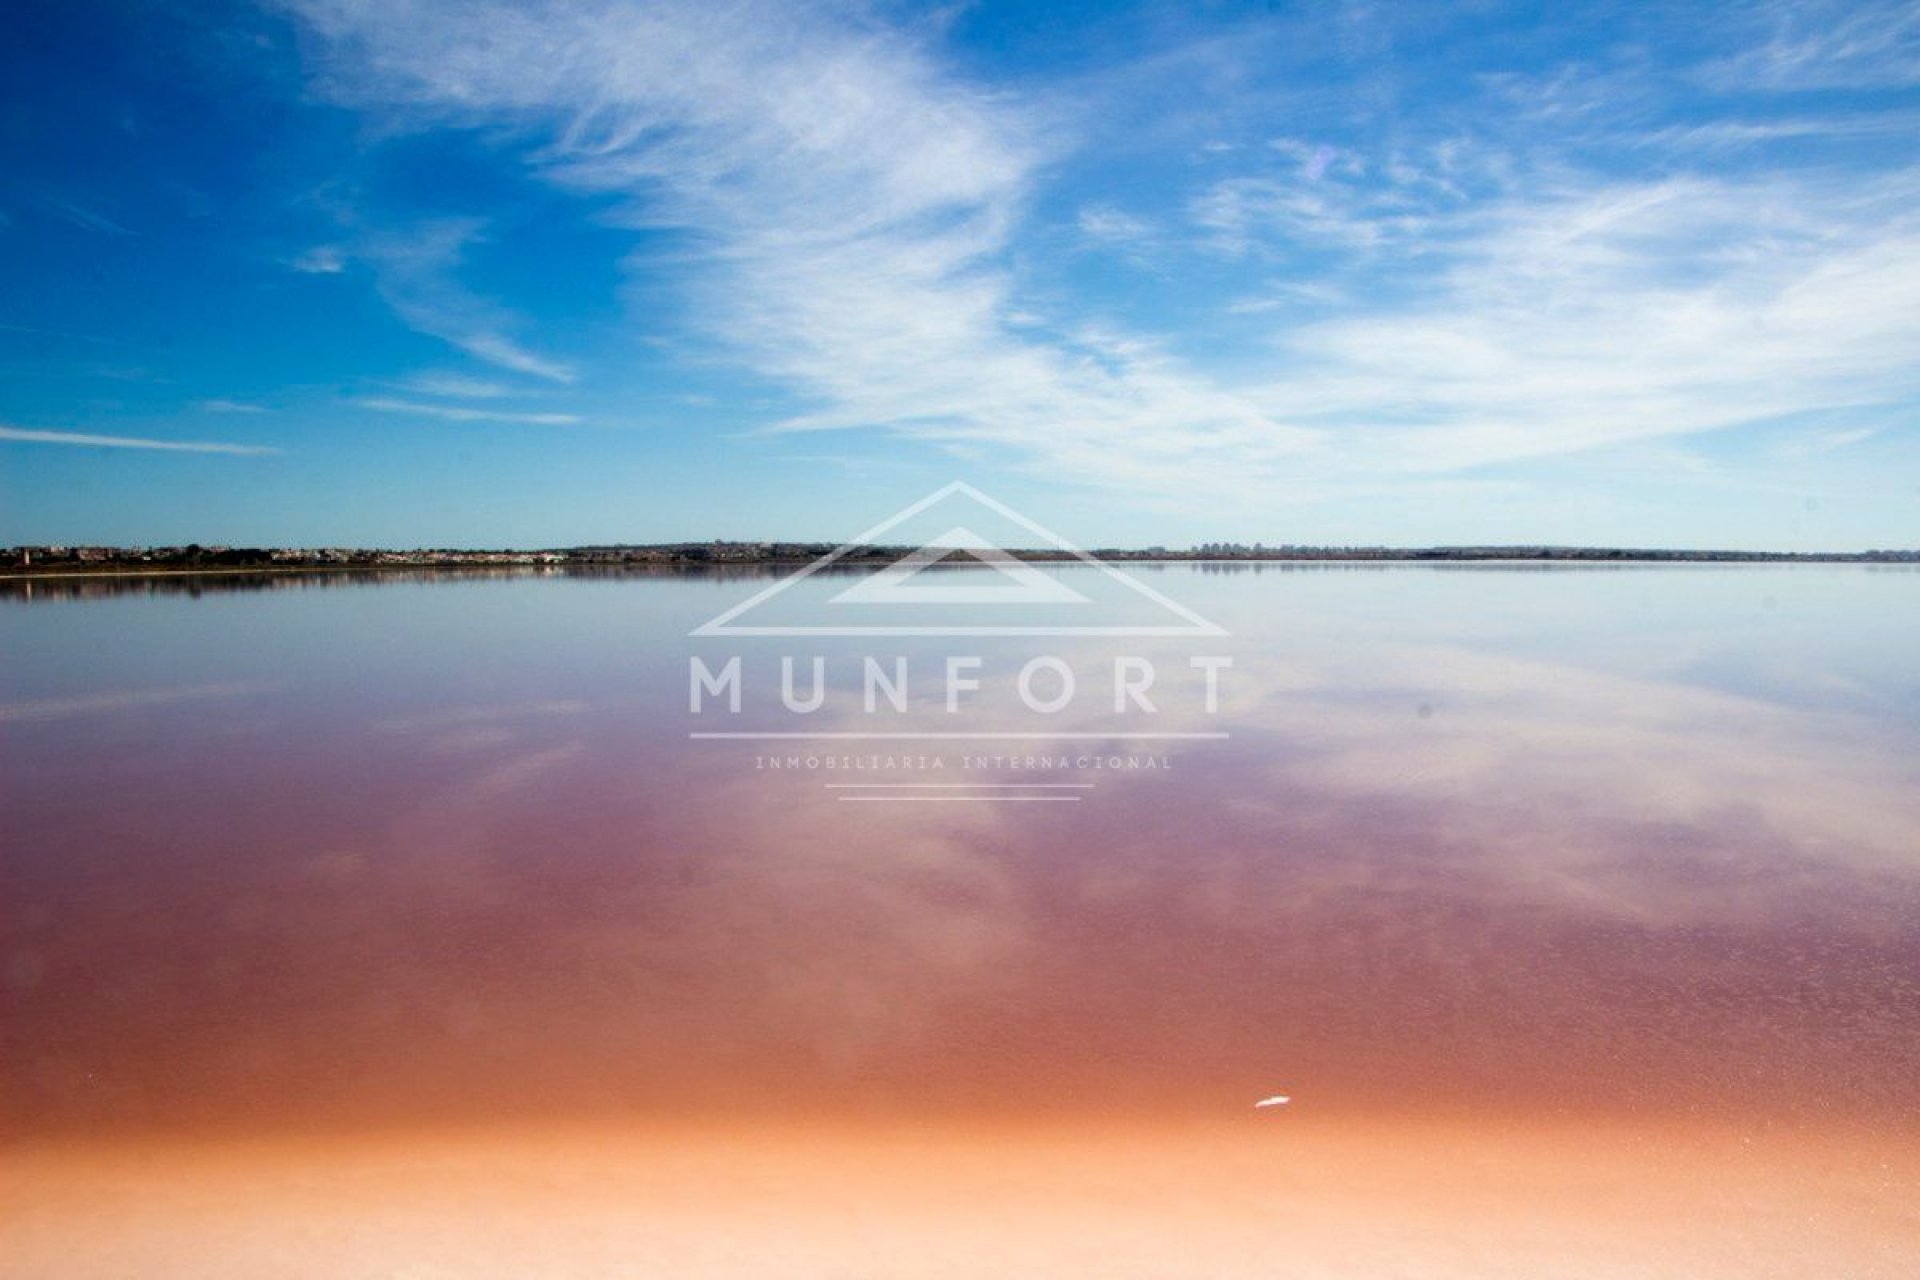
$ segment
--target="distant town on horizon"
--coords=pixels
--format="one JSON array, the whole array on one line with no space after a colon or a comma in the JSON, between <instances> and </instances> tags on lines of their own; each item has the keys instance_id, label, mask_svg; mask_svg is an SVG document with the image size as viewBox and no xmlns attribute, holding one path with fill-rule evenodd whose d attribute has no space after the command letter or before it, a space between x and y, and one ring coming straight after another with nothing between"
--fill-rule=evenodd
<instances>
[{"instance_id":1,"label":"distant town on horizon","mask_svg":"<svg viewBox=\"0 0 1920 1280\"><path fill-rule=\"evenodd\" d=\"M0 575L17 577L74 574L214 573L379 569L447 569L524 566L597 568L792 565L834 556L837 564L858 568L890 563L919 549L908 545L861 545L792 541L713 541L654 544L610 544L524 550L459 548L267 548L193 544L164 547L124 547L50 544L0 549ZM1209 542L1182 549L1155 545L1139 548L1006 548L1006 554L1024 561L1252 562L1511 561L1601 563L1920 563L1920 548L1806 552L1755 550L1516 545L1392 547ZM961 567L983 563L964 548L955 548L955 557L933 567Z\"/></svg>"}]
</instances>

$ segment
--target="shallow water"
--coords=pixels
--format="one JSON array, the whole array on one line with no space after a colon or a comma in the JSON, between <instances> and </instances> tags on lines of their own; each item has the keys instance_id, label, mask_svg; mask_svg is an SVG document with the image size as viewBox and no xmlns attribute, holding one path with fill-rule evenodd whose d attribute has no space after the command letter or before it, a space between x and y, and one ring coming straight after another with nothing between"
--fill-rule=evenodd
<instances>
[{"instance_id":1,"label":"shallow water","mask_svg":"<svg viewBox=\"0 0 1920 1280\"><path fill-rule=\"evenodd\" d=\"M521 1274L630 1274L638 1250L671 1273L974 1274L987 1265L1073 1274L1445 1274L1498 1260L1571 1274L1903 1274L1920 1226L1920 573L1854 566L1180 566L1128 568L1225 635L692 637L690 631L770 585L759 573L258 579L36 586L0 597L6 1190L16 1274ZM690 709L689 662L742 661L742 710ZM1076 695L1051 713L1021 701L1016 673L1040 654L1075 674ZM906 663L906 710L864 708L865 658ZM827 673L818 711L780 704L780 658ZM1114 705L1115 659L1152 669L1151 711ZM849 580L825 574L796 588L792 608L816 610ZM1195 657L1231 659L1209 701ZM316 1245L335 1220L362 1224L352 1244ZM1046 569L1094 595L1091 567ZM947 660L979 658L951 695Z\"/></svg>"}]
</instances>

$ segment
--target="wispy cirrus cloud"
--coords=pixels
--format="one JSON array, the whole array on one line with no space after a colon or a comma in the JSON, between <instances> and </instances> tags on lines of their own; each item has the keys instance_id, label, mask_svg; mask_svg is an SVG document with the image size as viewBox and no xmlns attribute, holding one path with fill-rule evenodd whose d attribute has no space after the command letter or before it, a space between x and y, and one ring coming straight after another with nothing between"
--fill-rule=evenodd
<instances>
[{"instance_id":1,"label":"wispy cirrus cloud","mask_svg":"<svg viewBox=\"0 0 1920 1280\"><path fill-rule=\"evenodd\" d=\"M1229 471L1241 446L1256 441L1266 451L1304 448L1312 434L1266 418L1251 401L1193 372L1163 345L1109 333L1074 316L1065 335L1049 338L1027 323L1005 255L1048 148L1040 119L947 73L914 38L807 5L479 5L452 12L436 4L332 2L296 6L330 42L325 78L336 94L362 106L463 124L512 122L541 138L528 159L549 181L586 193L625 198L624 218L636 227L683 226L699 234L698 255L683 282L708 337L812 404L776 426L785 432L875 426L947 445L990 444L1029 453L1044 423L1049 462L1070 454L1096 473L1132 471L1170 454Z\"/></svg>"},{"instance_id":2,"label":"wispy cirrus cloud","mask_svg":"<svg viewBox=\"0 0 1920 1280\"><path fill-rule=\"evenodd\" d=\"M278 448L222 442L174 441L84 433L27 429L0 426L0 439L28 443L107 448L243 455L267 455L280 453Z\"/></svg>"},{"instance_id":3,"label":"wispy cirrus cloud","mask_svg":"<svg viewBox=\"0 0 1920 1280\"><path fill-rule=\"evenodd\" d=\"M0 723L26 724L64 719L81 716L119 713L207 698L247 697L274 691L278 685L261 682L229 682L170 688L119 691L61 698L46 698L0 704Z\"/></svg>"},{"instance_id":4,"label":"wispy cirrus cloud","mask_svg":"<svg viewBox=\"0 0 1920 1280\"><path fill-rule=\"evenodd\" d=\"M408 228L371 233L359 243L355 254L373 266L380 295L409 326L445 341L484 362L515 372L562 384L572 382L575 375L571 366L527 349L509 333L518 323L505 308L472 292L458 275L468 249L485 239L485 222L472 218L437 219Z\"/></svg>"},{"instance_id":5,"label":"wispy cirrus cloud","mask_svg":"<svg viewBox=\"0 0 1920 1280\"><path fill-rule=\"evenodd\" d=\"M273 412L268 407L252 402L221 398L196 401L194 408L207 412L233 414L263 414Z\"/></svg>"},{"instance_id":6,"label":"wispy cirrus cloud","mask_svg":"<svg viewBox=\"0 0 1920 1280\"><path fill-rule=\"evenodd\" d=\"M1330 494L1826 410L1910 400L1920 333L1916 170L1878 159L1861 169L1739 167L1723 160L1747 142L1732 122L1663 124L1662 76L1627 58L1602 71L1558 64L1460 86L1476 125L1395 119L1391 13L1372 15L1351 114L1392 124L1337 139L1289 136L1218 152L1172 219L1097 198L1076 199L1082 236L1125 253L1151 225L1157 263L1182 250L1200 267L1234 261L1233 290L1214 309L1266 358L1217 365L1187 333L1130 330L1075 298L1032 286L1020 263L1023 226L1074 139L1071 109L988 90L942 63L926 37L814 5L477 4L454 11L430 0L295 0L322 40L321 80L338 99L412 127L492 128L548 183L589 196L634 230L692 233L670 264L636 254L632 271L673 273L707 339L804 403L764 429L782 433L875 427L953 451L987 449L1051 476L1193 502ZM372 252L385 296L410 322L502 367L547 377L487 311L449 282L478 224L454 221L421 227ZM1812 26L1752 24L1744 56L1881 84L1900 64L1907 20L1885 6L1827 32L1822 50L1791 43ZM1751 123L1781 138L1887 133L1836 110ZM1678 68L1698 80L1719 74L1731 55Z\"/></svg>"},{"instance_id":7,"label":"wispy cirrus cloud","mask_svg":"<svg viewBox=\"0 0 1920 1280\"><path fill-rule=\"evenodd\" d=\"M1920 370L1910 356L1920 342L1920 174L1903 173L1843 190L1791 179L1682 178L1655 182L1591 181L1474 206L1427 230L1416 251L1432 259L1421 296L1410 304L1365 308L1290 328L1281 339L1297 372L1262 396L1274 411L1312 422L1337 417L1369 428L1347 441L1353 462L1371 469L1428 472L1502 463L1860 404L1897 404L1920 394Z\"/></svg>"},{"instance_id":8,"label":"wispy cirrus cloud","mask_svg":"<svg viewBox=\"0 0 1920 1280\"><path fill-rule=\"evenodd\" d=\"M1214 247L1237 256L1264 251L1297 252L1302 248L1371 249L1424 236L1432 226L1433 217L1398 191L1369 192L1320 186L1318 178L1303 181L1265 177L1235 177L1217 183L1194 199L1191 218L1206 233Z\"/></svg>"},{"instance_id":9,"label":"wispy cirrus cloud","mask_svg":"<svg viewBox=\"0 0 1920 1280\"><path fill-rule=\"evenodd\" d=\"M1791 91L1902 88L1920 84L1920 10L1910 3L1849 0L1763 0L1741 15L1765 37L1743 51L1712 61L1703 71L1709 83L1728 88Z\"/></svg>"},{"instance_id":10,"label":"wispy cirrus cloud","mask_svg":"<svg viewBox=\"0 0 1920 1280\"><path fill-rule=\"evenodd\" d=\"M1775 449L1777 455L1790 461L1802 461L1850 448L1870 440L1881 434L1884 428L1873 426L1808 432L1802 433L1781 442Z\"/></svg>"},{"instance_id":11,"label":"wispy cirrus cloud","mask_svg":"<svg viewBox=\"0 0 1920 1280\"><path fill-rule=\"evenodd\" d=\"M576 371L567 363L533 352L512 335L522 324L507 308L474 292L460 278L461 269L468 250L486 239L486 223L480 218L441 218L406 226L370 231L347 243L317 245L285 261L289 269L305 275L342 275L357 261L372 269L378 294L409 327L444 341L483 362L508 371L562 384L573 382Z\"/></svg>"},{"instance_id":12,"label":"wispy cirrus cloud","mask_svg":"<svg viewBox=\"0 0 1920 1280\"><path fill-rule=\"evenodd\" d=\"M100 212L51 189L40 191L40 198L46 207L66 222L85 230L113 237L134 236L138 233Z\"/></svg>"},{"instance_id":13,"label":"wispy cirrus cloud","mask_svg":"<svg viewBox=\"0 0 1920 1280\"><path fill-rule=\"evenodd\" d=\"M1730 150L1796 140L1834 140L1912 137L1920 134L1920 112L1908 111L1865 112L1839 117L1789 117L1758 120L1727 119L1700 124L1666 126L1650 134L1644 142L1654 148Z\"/></svg>"},{"instance_id":14,"label":"wispy cirrus cloud","mask_svg":"<svg viewBox=\"0 0 1920 1280\"><path fill-rule=\"evenodd\" d=\"M367 397L354 400L355 405L381 412L419 416L459 422L492 422L531 425L573 425L583 421L578 415L558 412L524 412L477 408L458 405L439 404L385 397Z\"/></svg>"},{"instance_id":15,"label":"wispy cirrus cloud","mask_svg":"<svg viewBox=\"0 0 1920 1280\"><path fill-rule=\"evenodd\" d=\"M307 249L286 262L293 271L305 274L329 275L344 273L347 263L347 255L340 246L333 245L320 245Z\"/></svg>"},{"instance_id":16,"label":"wispy cirrus cloud","mask_svg":"<svg viewBox=\"0 0 1920 1280\"><path fill-rule=\"evenodd\" d=\"M428 373L410 378L403 384L406 390L418 394L444 398L489 400L503 398L513 394L514 389L500 382L452 374L440 374Z\"/></svg>"},{"instance_id":17,"label":"wispy cirrus cloud","mask_svg":"<svg viewBox=\"0 0 1920 1280\"><path fill-rule=\"evenodd\" d=\"M1108 205L1091 205L1080 209L1076 219L1079 230L1091 240L1127 247L1138 246L1151 238L1154 229L1145 220Z\"/></svg>"}]
</instances>

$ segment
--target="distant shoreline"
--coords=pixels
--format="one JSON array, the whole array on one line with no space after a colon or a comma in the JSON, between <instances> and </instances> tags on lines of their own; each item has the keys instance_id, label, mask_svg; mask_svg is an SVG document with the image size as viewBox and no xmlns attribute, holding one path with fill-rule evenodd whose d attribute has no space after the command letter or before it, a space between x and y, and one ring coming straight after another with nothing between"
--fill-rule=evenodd
<instances>
[{"instance_id":1,"label":"distant shoreline","mask_svg":"<svg viewBox=\"0 0 1920 1280\"><path fill-rule=\"evenodd\" d=\"M271 549L198 546L158 548L70 547L17 547L0 550L0 581L94 578L538 568L710 568L803 566L840 551L834 564L852 568L886 565L917 549L905 546L861 546L847 551L828 543L721 543L572 547L533 551L436 549ZM1215 546L1184 551L1101 548L1085 554L1100 562L1249 564L1328 563L1497 563L1622 564L1717 563L1920 564L1920 550L1878 550L1859 552L1796 552L1537 546L1491 546L1414 548ZM1029 562L1071 562L1081 557L1072 552L1050 549L1010 549L1008 555Z\"/></svg>"}]
</instances>

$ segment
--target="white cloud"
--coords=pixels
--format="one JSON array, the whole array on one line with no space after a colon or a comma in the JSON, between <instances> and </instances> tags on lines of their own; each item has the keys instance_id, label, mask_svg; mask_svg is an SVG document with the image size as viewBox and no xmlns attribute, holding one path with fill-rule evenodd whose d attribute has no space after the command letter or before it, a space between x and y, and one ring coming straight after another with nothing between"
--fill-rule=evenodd
<instances>
[{"instance_id":1,"label":"white cloud","mask_svg":"<svg viewBox=\"0 0 1920 1280\"><path fill-rule=\"evenodd\" d=\"M459 279L458 272L468 248L484 239L484 226L478 219L452 218L427 222L407 229L370 234L357 247L357 254L373 265L380 295L409 326L445 341L486 362L508 370L560 383L572 382L574 373L567 365L529 351L507 334L516 321L504 308L471 292Z\"/></svg>"},{"instance_id":2,"label":"white cloud","mask_svg":"<svg viewBox=\"0 0 1920 1280\"><path fill-rule=\"evenodd\" d=\"M1345 176L1357 176L1366 170L1365 161L1356 154L1325 143L1316 143L1292 138L1280 137L1270 139L1267 145L1272 150L1286 156L1295 162L1299 176L1307 182L1318 182L1332 172Z\"/></svg>"},{"instance_id":3,"label":"white cloud","mask_svg":"<svg viewBox=\"0 0 1920 1280\"><path fill-rule=\"evenodd\" d=\"M1230 160L1253 167L1197 192L1188 208L1200 245L1239 256L1279 278L1237 281L1219 311L1256 337L1264 324L1271 365L1212 377L1155 336L1115 331L1052 294L1022 295L1016 232L1062 140L1059 115L957 79L914 39L831 10L756 3L440 5L423 0L307 0L297 6L325 38L323 80L339 99L421 126L507 126L548 181L616 203L615 218L641 229L686 228L692 247L673 259L706 336L807 403L772 431L884 428L954 451L992 447L1046 474L1162 498L1267 500L1427 483L1420 477L1915 395L1913 351L1920 348L1920 239L1914 174L1800 170L1746 175L1689 168L1704 138L1649 141L1648 92L1625 71L1501 82L1488 92L1560 103L1557 126L1515 107L1511 137L1454 136L1440 127L1378 149L1283 138ZM505 319L451 282L477 224L449 221L375 248L384 293L410 322L498 365L544 376L565 372L512 344ZM1573 162L1566 132L1609 128L1608 103L1634 103L1619 144L1642 147L1631 173ZM1110 240L1138 235L1138 221L1096 201L1081 204L1080 230ZM1848 66L1903 40L1896 22L1845 34ZM1333 316L1315 305L1255 309L1280 298L1338 303Z\"/></svg>"},{"instance_id":4,"label":"white cloud","mask_svg":"<svg viewBox=\"0 0 1920 1280\"><path fill-rule=\"evenodd\" d=\"M1778 456L1792 461L1802 461L1849 448L1872 439L1881 434L1880 427L1858 427L1847 429L1807 432L1781 442L1776 449Z\"/></svg>"},{"instance_id":5,"label":"white cloud","mask_svg":"<svg viewBox=\"0 0 1920 1280\"><path fill-rule=\"evenodd\" d=\"M509 370L561 383L570 383L575 377L569 365L530 352L512 340L496 332L468 332L447 338L479 359ZM412 315L414 323L425 330L445 337L430 326L435 322Z\"/></svg>"},{"instance_id":6,"label":"white cloud","mask_svg":"<svg viewBox=\"0 0 1920 1280\"><path fill-rule=\"evenodd\" d=\"M108 714L204 698L249 696L272 691L278 687L272 684L232 682L170 688L108 692L70 697L37 699L0 705L0 722L31 723L104 713Z\"/></svg>"},{"instance_id":7,"label":"white cloud","mask_svg":"<svg viewBox=\"0 0 1920 1280\"><path fill-rule=\"evenodd\" d=\"M1208 232L1215 248L1238 256L1262 249L1282 251L1303 246L1311 248L1375 249L1420 237L1431 229L1431 217L1395 191L1369 192L1320 184L1320 178L1279 180L1262 177L1232 178L1216 183L1195 200L1191 212L1194 221Z\"/></svg>"},{"instance_id":8,"label":"white cloud","mask_svg":"<svg viewBox=\"0 0 1920 1280\"><path fill-rule=\"evenodd\" d=\"M337 246L316 246L304 252L287 263L295 271L308 274L339 274L345 271L347 255Z\"/></svg>"},{"instance_id":9,"label":"white cloud","mask_svg":"<svg viewBox=\"0 0 1920 1280\"><path fill-rule=\"evenodd\" d=\"M1311 436L1266 418L1250 400L1213 384L1156 344L1098 334L1050 342L1014 320L1023 310L1004 260L1043 153L1040 128L1015 104L948 77L913 41L810 7L748 4L467 6L455 11L422 3L333 1L300 6L330 42L329 84L345 99L442 121L541 124L548 140L535 161L550 179L579 190L628 197L626 216L635 226L680 225L698 232L704 252L687 285L708 334L814 404L780 430L884 427L950 445L992 443L1090 479L1131 485L1172 461L1230 476L1250 445L1266 453L1301 449Z\"/></svg>"},{"instance_id":10,"label":"white cloud","mask_svg":"<svg viewBox=\"0 0 1920 1280\"><path fill-rule=\"evenodd\" d=\"M82 229L114 237L132 236L139 234L101 213L78 203L52 190L41 190L40 195L45 205L64 220Z\"/></svg>"},{"instance_id":11,"label":"white cloud","mask_svg":"<svg viewBox=\"0 0 1920 1280\"><path fill-rule=\"evenodd\" d=\"M438 397L462 399L499 399L513 394L513 389L501 383L451 374L421 374L410 379L404 384L407 390L420 394Z\"/></svg>"},{"instance_id":12,"label":"white cloud","mask_svg":"<svg viewBox=\"0 0 1920 1280\"><path fill-rule=\"evenodd\" d=\"M555 412L513 412L376 397L354 400L358 406L384 412L418 415L450 421L473 422L494 422L533 425L573 425L582 421L578 415Z\"/></svg>"},{"instance_id":13,"label":"white cloud","mask_svg":"<svg viewBox=\"0 0 1920 1280\"><path fill-rule=\"evenodd\" d=\"M0 440L74 446L243 455L263 455L280 453L276 448L219 442L164 441L151 439L68 432L25 429L0 426Z\"/></svg>"},{"instance_id":14,"label":"white cloud","mask_svg":"<svg viewBox=\"0 0 1920 1280\"><path fill-rule=\"evenodd\" d=\"M267 407L255 403L228 399L215 398L196 402L194 408L207 412L237 414L262 414L272 412Z\"/></svg>"},{"instance_id":15,"label":"white cloud","mask_svg":"<svg viewBox=\"0 0 1920 1280\"><path fill-rule=\"evenodd\" d=\"M1270 409L1308 419L1337 414L1373 429L1348 446L1355 464L1371 470L1445 470L1580 450L1630 440L1684 434L1843 405L1895 403L1920 393L1912 352L1920 347L1920 220L1911 215L1920 177L1904 175L1838 190L1803 182L1680 179L1651 183L1601 183L1548 196L1518 197L1463 215L1449 233L1446 265L1418 304L1342 316L1287 332L1287 345L1306 372L1268 390Z\"/></svg>"},{"instance_id":16,"label":"white cloud","mask_svg":"<svg viewBox=\"0 0 1920 1280\"><path fill-rule=\"evenodd\" d=\"M1111 206L1093 205L1081 209L1077 218L1078 227L1084 235L1095 241L1126 246L1138 245L1150 237L1152 229L1148 223Z\"/></svg>"},{"instance_id":17,"label":"white cloud","mask_svg":"<svg viewBox=\"0 0 1920 1280\"><path fill-rule=\"evenodd\" d=\"M484 239L485 225L477 219L451 217L408 228L372 233L350 247L327 245L313 247L289 262L291 269L308 274L341 274L352 256L373 266L380 295L409 326L443 340L485 362L507 370L565 384L574 379L574 371L565 363L531 352L508 334L517 322L505 308L472 292L460 281L458 272L467 249Z\"/></svg>"},{"instance_id":18,"label":"white cloud","mask_svg":"<svg viewBox=\"0 0 1920 1280\"><path fill-rule=\"evenodd\" d=\"M1885 136L1913 136L1920 133L1920 115L1912 112L1891 112L1831 117L1797 117L1751 121L1729 120L1662 128L1644 140L1653 146L1730 150L1736 148L1803 139L1868 139Z\"/></svg>"},{"instance_id":19,"label":"white cloud","mask_svg":"<svg viewBox=\"0 0 1920 1280\"><path fill-rule=\"evenodd\" d=\"M1748 18L1768 35L1753 47L1709 65L1706 77L1711 84L1744 92L1906 88L1920 83L1920 9L1905 0L1877 3L1849 0L1774 0L1757 6Z\"/></svg>"}]
</instances>

